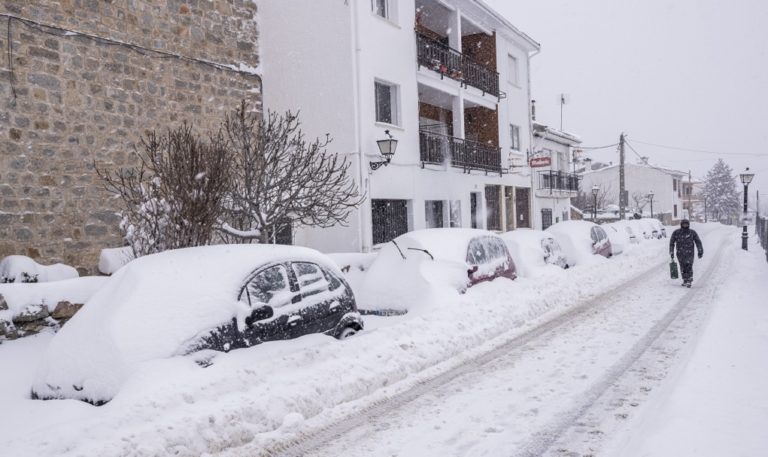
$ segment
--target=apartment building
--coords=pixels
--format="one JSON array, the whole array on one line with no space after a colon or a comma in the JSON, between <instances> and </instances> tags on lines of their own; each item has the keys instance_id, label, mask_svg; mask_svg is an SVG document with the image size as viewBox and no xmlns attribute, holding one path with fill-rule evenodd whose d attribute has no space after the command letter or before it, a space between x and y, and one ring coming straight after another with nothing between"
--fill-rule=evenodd
<instances>
[{"instance_id":1,"label":"apartment building","mask_svg":"<svg viewBox=\"0 0 768 457\"><path fill-rule=\"evenodd\" d=\"M530 160L530 165L533 170L535 199L537 211L534 217L534 227L544 229L555 223L570 219L571 209L571 198L578 196L580 176L575 173L573 158L573 148L581 144L581 140L574 135L534 121L533 126L533 149Z\"/></svg>"},{"instance_id":2,"label":"apartment building","mask_svg":"<svg viewBox=\"0 0 768 457\"><path fill-rule=\"evenodd\" d=\"M297 228L292 234L294 243L328 251L368 251L407 231L433 227L475 227L501 231L532 226L533 200L528 154L532 143L530 107L529 60L540 46L480 0L293 0L289 2L260 2L260 15L264 106L271 111L300 110L305 133L311 137L329 134L334 139L328 151L347 155L366 200L346 225L327 229ZM397 140L397 149L389 161L381 156L377 141L391 138Z\"/></svg>"}]
</instances>

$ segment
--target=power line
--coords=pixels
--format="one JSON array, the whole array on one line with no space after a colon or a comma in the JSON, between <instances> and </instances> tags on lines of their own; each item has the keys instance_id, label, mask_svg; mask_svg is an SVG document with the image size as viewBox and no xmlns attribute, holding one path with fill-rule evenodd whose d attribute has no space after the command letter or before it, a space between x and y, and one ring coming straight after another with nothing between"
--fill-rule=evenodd
<instances>
[{"instance_id":1,"label":"power line","mask_svg":"<svg viewBox=\"0 0 768 457\"><path fill-rule=\"evenodd\" d=\"M741 155L763 157L768 157L768 154L760 153L747 153L729 152L715 151L696 149L671 146L654 143L646 142L634 139L632 140L637 143L652 146L668 149L684 151L691 152L696 152L709 154L722 155Z\"/></svg>"},{"instance_id":2,"label":"power line","mask_svg":"<svg viewBox=\"0 0 768 457\"><path fill-rule=\"evenodd\" d=\"M595 146L593 147L589 146L585 147L579 146L580 147L575 147L575 149L588 150L593 150L606 149L618 146L619 144L620 143L616 143L612 144L603 146Z\"/></svg>"}]
</instances>

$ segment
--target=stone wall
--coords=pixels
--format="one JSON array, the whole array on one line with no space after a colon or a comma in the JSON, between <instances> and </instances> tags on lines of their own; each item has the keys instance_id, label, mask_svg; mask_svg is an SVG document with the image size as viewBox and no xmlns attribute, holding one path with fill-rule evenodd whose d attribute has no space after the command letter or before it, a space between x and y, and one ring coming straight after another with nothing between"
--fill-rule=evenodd
<instances>
[{"instance_id":1,"label":"stone wall","mask_svg":"<svg viewBox=\"0 0 768 457\"><path fill-rule=\"evenodd\" d=\"M233 108L244 98L260 106L261 79L253 73L259 62L257 41L256 4L251 0L0 0L0 205L0 258L12 254L28 255L41 263L63 262L77 267L81 272L95 272L100 249L122 245L117 202L104 189L93 169L94 162L100 167L120 167L134 164L133 146L151 129L163 130L187 120L202 131L217 127L225 111ZM12 39L10 49L7 39L10 26Z\"/></svg>"}]
</instances>

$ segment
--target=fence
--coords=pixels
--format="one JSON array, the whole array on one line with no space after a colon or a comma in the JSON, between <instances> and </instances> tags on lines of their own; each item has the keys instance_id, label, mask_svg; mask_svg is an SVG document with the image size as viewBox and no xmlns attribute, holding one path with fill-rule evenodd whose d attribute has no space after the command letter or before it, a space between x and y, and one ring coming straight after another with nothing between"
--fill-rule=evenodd
<instances>
[{"instance_id":1,"label":"fence","mask_svg":"<svg viewBox=\"0 0 768 457\"><path fill-rule=\"evenodd\" d=\"M758 216L756 219L756 231L761 245L766 253L766 259L768 262L768 217L762 217Z\"/></svg>"}]
</instances>

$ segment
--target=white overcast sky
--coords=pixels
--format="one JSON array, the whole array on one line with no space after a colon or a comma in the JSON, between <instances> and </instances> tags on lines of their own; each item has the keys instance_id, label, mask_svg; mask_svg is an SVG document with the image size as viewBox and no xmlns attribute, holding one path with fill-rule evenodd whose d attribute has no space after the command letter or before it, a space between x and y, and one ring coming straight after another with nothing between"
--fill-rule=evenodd
<instances>
[{"instance_id":1,"label":"white overcast sky","mask_svg":"<svg viewBox=\"0 0 768 457\"><path fill-rule=\"evenodd\" d=\"M754 198L754 190L761 189L764 196L761 207L768 201L768 15L768 0L484 0L517 27L541 44L541 52L532 59L532 94L537 103L537 120L558 128L560 121L559 93L569 94L570 102L564 107L563 129L581 136L585 147L616 143L621 132L627 133L630 144L657 164L676 168L703 177L718 157L722 157L738 174L748 166L757 174L750 188L750 200ZM611 149L592 153L593 159L618 162L618 153ZM640 141L683 148L720 152L716 154L675 150L645 145ZM627 161L634 161L636 156L628 149Z\"/></svg>"}]
</instances>

